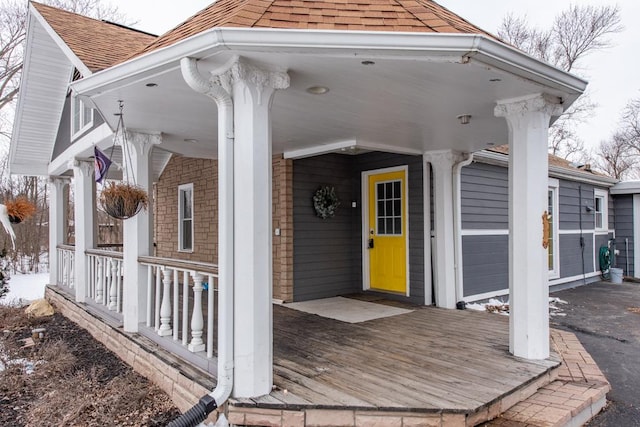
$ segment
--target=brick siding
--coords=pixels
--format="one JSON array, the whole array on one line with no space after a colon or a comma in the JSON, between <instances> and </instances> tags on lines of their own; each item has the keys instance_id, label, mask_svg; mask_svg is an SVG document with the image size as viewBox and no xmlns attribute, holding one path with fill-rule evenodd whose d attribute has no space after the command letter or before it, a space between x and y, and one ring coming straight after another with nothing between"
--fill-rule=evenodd
<instances>
[{"instance_id":1,"label":"brick siding","mask_svg":"<svg viewBox=\"0 0 640 427\"><path fill-rule=\"evenodd\" d=\"M217 247L217 179L217 160L201 159L173 156L167 165L155 186L154 223L154 241L156 245L155 253L157 257L162 257L211 263L217 263L218 256ZM281 155L273 156L273 229L280 229L280 236L273 235L273 298L289 302L293 300L293 186L292 161L283 159ZM178 252L178 185L193 183L194 191L194 252Z\"/></svg>"}]
</instances>

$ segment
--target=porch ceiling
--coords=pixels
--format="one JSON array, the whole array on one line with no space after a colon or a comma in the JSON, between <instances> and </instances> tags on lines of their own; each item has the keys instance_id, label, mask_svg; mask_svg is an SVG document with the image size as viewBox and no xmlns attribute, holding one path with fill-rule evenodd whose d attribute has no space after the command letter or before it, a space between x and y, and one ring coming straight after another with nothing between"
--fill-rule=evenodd
<instances>
[{"instance_id":1,"label":"porch ceiling","mask_svg":"<svg viewBox=\"0 0 640 427\"><path fill-rule=\"evenodd\" d=\"M507 127L504 119L494 117L493 111L496 100L513 98L543 92L558 96L568 105L579 95L581 89L571 89L515 71L509 64L491 65L489 60L478 61L472 57L479 52L430 46L448 41L438 35L411 35L413 41L419 40L424 46L405 53L402 47L369 49L349 48L349 39L355 37L353 32L344 35L342 47L275 48L267 44L219 49L210 47L204 52L183 47L182 52L165 50L133 60L73 86L80 94L89 96L113 127L119 99L125 101L125 119L128 128L162 132L165 148L184 154L195 153L204 157L215 157L217 116L215 102L190 89L183 80L177 63L182 56L200 57L199 67L203 76L227 62L235 54L262 66L287 70L291 80L290 88L276 92L273 105L273 153L301 150L323 151L322 146L348 141L357 147L414 153L449 148L464 151L474 151L507 141ZM325 85L330 91L323 95L309 94L306 88ZM154 54L172 58L148 67ZM470 123L462 126L457 117L464 114L472 115ZM391 45L394 38L407 35L386 34ZM251 33L254 29L233 31ZM471 42L479 37L464 37ZM136 70L128 74L123 72L128 69Z\"/></svg>"}]
</instances>

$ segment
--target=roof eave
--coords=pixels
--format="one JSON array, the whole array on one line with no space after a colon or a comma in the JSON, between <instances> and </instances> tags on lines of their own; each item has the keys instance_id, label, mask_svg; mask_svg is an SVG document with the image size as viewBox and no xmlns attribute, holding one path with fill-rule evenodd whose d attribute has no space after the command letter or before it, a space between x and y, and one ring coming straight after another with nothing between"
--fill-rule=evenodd
<instances>
[{"instance_id":1,"label":"roof eave","mask_svg":"<svg viewBox=\"0 0 640 427\"><path fill-rule=\"evenodd\" d=\"M454 60L462 62L469 60L487 64L567 94L565 108L585 90L587 82L581 79L538 60L486 36L473 34L449 34L353 31L246 28L215 28L198 34L175 44L146 54L97 73L72 84L72 89L82 95L91 96L156 73L179 67L179 60L187 56L201 59L225 50L268 51L331 54L346 52L352 56L354 52L374 56L390 56L409 59Z\"/></svg>"}]
</instances>

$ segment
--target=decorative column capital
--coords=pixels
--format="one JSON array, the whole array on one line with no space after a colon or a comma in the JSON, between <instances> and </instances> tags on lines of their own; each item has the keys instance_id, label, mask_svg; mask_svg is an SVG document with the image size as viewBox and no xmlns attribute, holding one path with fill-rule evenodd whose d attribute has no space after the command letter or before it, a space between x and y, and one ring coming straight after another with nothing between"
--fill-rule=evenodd
<instances>
[{"instance_id":1,"label":"decorative column capital","mask_svg":"<svg viewBox=\"0 0 640 427\"><path fill-rule=\"evenodd\" d=\"M57 188L62 188L70 183L70 179L69 177L59 176L49 176L48 178L48 182L53 185Z\"/></svg>"},{"instance_id":2,"label":"decorative column capital","mask_svg":"<svg viewBox=\"0 0 640 427\"><path fill-rule=\"evenodd\" d=\"M423 153L423 161L431 163L434 168L445 167L451 168L456 163L465 159L465 154L461 152L454 150L434 150Z\"/></svg>"},{"instance_id":3,"label":"decorative column capital","mask_svg":"<svg viewBox=\"0 0 640 427\"><path fill-rule=\"evenodd\" d=\"M69 163L69 167L74 170L74 176L80 175L84 177L93 177L95 168L93 160L87 159L73 158Z\"/></svg>"},{"instance_id":4,"label":"decorative column capital","mask_svg":"<svg viewBox=\"0 0 640 427\"><path fill-rule=\"evenodd\" d=\"M276 90L289 88L290 82L289 74L283 71L277 71L264 69L250 63L240 57L236 57L220 70L215 70L211 72L211 77L210 82L223 88L230 94L234 93L232 89L234 84L241 82L254 86L258 93L257 103L261 105L263 90L268 89Z\"/></svg>"},{"instance_id":5,"label":"decorative column capital","mask_svg":"<svg viewBox=\"0 0 640 427\"><path fill-rule=\"evenodd\" d=\"M161 144L162 140L162 134L159 132L146 132L132 131L126 130L127 140L130 145L136 150L137 154L141 156L145 156L149 155L151 148L155 145ZM123 143L121 138L118 143L120 145Z\"/></svg>"},{"instance_id":6,"label":"decorative column capital","mask_svg":"<svg viewBox=\"0 0 640 427\"><path fill-rule=\"evenodd\" d=\"M563 112L563 108L561 104L561 100L557 97L546 94L536 94L528 96L497 101L497 105L494 109L494 115L497 117L504 117L523 116L528 113L535 112L543 113L550 117L555 116L560 116Z\"/></svg>"}]
</instances>

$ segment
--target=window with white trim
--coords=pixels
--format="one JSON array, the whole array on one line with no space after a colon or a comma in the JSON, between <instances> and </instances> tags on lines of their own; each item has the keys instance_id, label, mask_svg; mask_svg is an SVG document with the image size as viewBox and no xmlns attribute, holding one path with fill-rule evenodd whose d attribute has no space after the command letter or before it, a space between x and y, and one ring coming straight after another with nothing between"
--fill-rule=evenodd
<instances>
[{"instance_id":1,"label":"window with white trim","mask_svg":"<svg viewBox=\"0 0 640 427\"><path fill-rule=\"evenodd\" d=\"M549 278L560 278L559 265L558 236L558 231L559 217L558 213L559 199L559 182L557 179L549 178L548 189L548 209L549 221L548 252L548 262Z\"/></svg>"},{"instance_id":2,"label":"window with white trim","mask_svg":"<svg viewBox=\"0 0 640 427\"><path fill-rule=\"evenodd\" d=\"M193 183L180 185L178 188L178 236L179 242L178 247L178 251L193 252L194 223L193 194Z\"/></svg>"},{"instance_id":3,"label":"window with white trim","mask_svg":"<svg viewBox=\"0 0 640 427\"><path fill-rule=\"evenodd\" d=\"M71 117L72 123L72 138L91 128L93 124L93 109L85 104L82 100L75 96L73 96L71 101L72 107L72 113Z\"/></svg>"},{"instance_id":4,"label":"window with white trim","mask_svg":"<svg viewBox=\"0 0 640 427\"><path fill-rule=\"evenodd\" d=\"M602 231L608 230L608 195L605 190L595 189L594 192L594 217L595 229Z\"/></svg>"}]
</instances>

